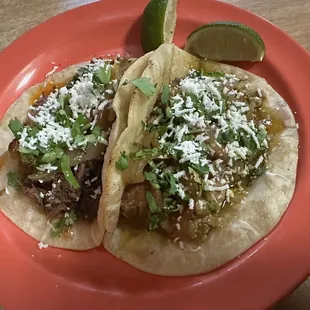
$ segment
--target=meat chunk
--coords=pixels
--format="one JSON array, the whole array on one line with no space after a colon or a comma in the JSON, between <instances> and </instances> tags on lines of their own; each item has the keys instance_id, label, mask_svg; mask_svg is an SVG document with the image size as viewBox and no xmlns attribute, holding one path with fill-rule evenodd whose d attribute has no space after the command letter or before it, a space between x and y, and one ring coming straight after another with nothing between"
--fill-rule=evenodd
<instances>
[{"instance_id":1,"label":"meat chunk","mask_svg":"<svg viewBox=\"0 0 310 310\"><path fill-rule=\"evenodd\" d=\"M145 181L145 182L139 184L135 184L127 186L122 197L121 208L120 212L122 216L124 216L133 227L147 229L149 225L150 219L150 211L146 197L146 193L147 191L151 192L155 199L155 201L158 207L161 208L163 204L162 196L160 191L155 189L149 182Z\"/></svg>"}]
</instances>

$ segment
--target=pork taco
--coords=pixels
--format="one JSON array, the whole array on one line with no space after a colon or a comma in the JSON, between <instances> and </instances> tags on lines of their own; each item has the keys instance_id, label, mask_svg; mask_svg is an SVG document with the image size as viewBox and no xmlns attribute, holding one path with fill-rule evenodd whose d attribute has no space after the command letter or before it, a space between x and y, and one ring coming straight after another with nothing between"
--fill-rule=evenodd
<instances>
[{"instance_id":1,"label":"pork taco","mask_svg":"<svg viewBox=\"0 0 310 310\"><path fill-rule=\"evenodd\" d=\"M90 62L72 66L62 71L47 77L45 81L30 88L11 106L1 121L0 128L1 141L0 210L21 229L36 239L53 246L81 250L92 248L101 244L104 232L100 200L102 193L103 162L109 158L109 149L113 147L119 136L127 125L128 106L135 87L132 83L119 89L118 85L124 81L139 78L146 66L149 54L139 59L123 58L107 59L95 58Z\"/></svg>"},{"instance_id":2,"label":"pork taco","mask_svg":"<svg viewBox=\"0 0 310 310\"><path fill-rule=\"evenodd\" d=\"M293 115L287 103L264 79L234 66L198 59L172 45L162 45L152 55L142 77L157 89L150 99L140 92L133 95L128 118L128 127L123 132L114 149L106 175L103 210L106 229L104 246L116 256L137 268L153 274L168 275L189 275L203 273L220 266L239 255L272 230L279 221L288 206L294 192L298 154L298 133Z\"/></svg>"}]
</instances>

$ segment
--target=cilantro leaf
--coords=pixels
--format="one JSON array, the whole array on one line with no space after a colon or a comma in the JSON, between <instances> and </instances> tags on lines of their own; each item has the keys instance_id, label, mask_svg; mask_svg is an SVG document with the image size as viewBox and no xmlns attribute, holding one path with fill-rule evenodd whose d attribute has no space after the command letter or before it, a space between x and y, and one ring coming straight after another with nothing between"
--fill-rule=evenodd
<instances>
[{"instance_id":1,"label":"cilantro leaf","mask_svg":"<svg viewBox=\"0 0 310 310\"><path fill-rule=\"evenodd\" d=\"M150 221L148 229L150 230L154 230L154 229L158 228L160 222L164 220L166 218L166 214L164 213L153 213L155 214L151 214Z\"/></svg>"},{"instance_id":2,"label":"cilantro leaf","mask_svg":"<svg viewBox=\"0 0 310 310\"><path fill-rule=\"evenodd\" d=\"M163 104L167 104L169 100L169 85L164 85L162 91L161 97L161 101Z\"/></svg>"},{"instance_id":3,"label":"cilantro leaf","mask_svg":"<svg viewBox=\"0 0 310 310\"><path fill-rule=\"evenodd\" d=\"M137 78L127 82L130 83L134 85L146 96L150 98L151 97L155 94L156 90L156 88L153 84L152 86L150 79L145 77L141 77L143 78Z\"/></svg>"},{"instance_id":4,"label":"cilantro leaf","mask_svg":"<svg viewBox=\"0 0 310 310\"><path fill-rule=\"evenodd\" d=\"M63 155L60 160L60 163L61 169L65 177L68 182L74 189L78 189L79 188L79 184L74 175L72 172L70 165L70 158L68 155L64 154Z\"/></svg>"},{"instance_id":5,"label":"cilantro leaf","mask_svg":"<svg viewBox=\"0 0 310 310\"><path fill-rule=\"evenodd\" d=\"M72 126L72 135L74 139L78 136L81 135L81 131L82 127L89 123L89 122L85 115L79 114L75 121L74 122Z\"/></svg>"},{"instance_id":6,"label":"cilantro leaf","mask_svg":"<svg viewBox=\"0 0 310 310\"><path fill-rule=\"evenodd\" d=\"M96 83L103 84L107 84L109 83L111 79L112 67L108 64L104 63L106 64L101 68L96 71L93 76L93 81Z\"/></svg>"},{"instance_id":7,"label":"cilantro leaf","mask_svg":"<svg viewBox=\"0 0 310 310\"><path fill-rule=\"evenodd\" d=\"M209 172L209 168L206 164L205 166L194 164L191 163L190 166L192 169L196 171L199 175L203 175L208 173Z\"/></svg>"},{"instance_id":8,"label":"cilantro leaf","mask_svg":"<svg viewBox=\"0 0 310 310\"><path fill-rule=\"evenodd\" d=\"M43 155L42 160L42 162L47 163L51 163L60 158L61 158L64 153L64 152L61 148L57 147L56 147L54 149L47 153Z\"/></svg>"},{"instance_id":9,"label":"cilantro leaf","mask_svg":"<svg viewBox=\"0 0 310 310\"><path fill-rule=\"evenodd\" d=\"M21 146L19 146L19 152L23 154L29 154L37 156L39 155L39 150L36 149L36 150L29 149Z\"/></svg>"},{"instance_id":10,"label":"cilantro leaf","mask_svg":"<svg viewBox=\"0 0 310 310\"><path fill-rule=\"evenodd\" d=\"M218 134L217 141L222 144L226 144L226 143L235 141L235 134L232 130L228 130L224 132Z\"/></svg>"},{"instance_id":11,"label":"cilantro leaf","mask_svg":"<svg viewBox=\"0 0 310 310\"><path fill-rule=\"evenodd\" d=\"M95 125L92 131L92 134L95 135L96 138L100 136L102 134L102 130L101 126L97 125Z\"/></svg>"},{"instance_id":12,"label":"cilantro leaf","mask_svg":"<svg viewBox=\"0 0 310 310\"><path fill-rule=\"evenodd\" d=\"M51 229L51 233L52 237L59 237L64 232L66 228L70 227L74 224L78 217L77 216L74 210L70 210L70 211L65 213L61 215L61 217L53 221L53 225Z\"/></svg>"},{"instance_id":13,"label":"cilantro leaf","mask_svg":"<svg viewBox=\"0 0 310 310\"><path fill-rule=\"evenodd\" d=\"M150 211L151 213L155 213L155 212L159 211L159 208L158 208L154 197L152 193L148 191L146 193L146 197Z\"/></svg>"},{"instance_id":14,"label":"cilantro leaf","mask_svg":"<svg viewBox=\"0 0 310 310\"><path fill-rule=\"evenodd\" d=\"M67 226L72 226L77 219L77 216L74 210L72 208L69 213L65 213L64 216L64 224Z\"/></svg>"},{"instance_id":15,"label":"cilantro leaf","mask_svg":"<svg viewBox=\"0 0 310 310\"><path fill-rule=\"evenodd\" d=\"M19 138L20 137L20 133L22 132L24 127L22 123L16 118L15 119L11 119L9 122L8 126L12 132L14 134L15 138Z\"/></svg>"},{"instance_id":16,"label":"cilantro leaf","mask_svg":"<svg viewBox=\"0 0 310 310\"><path fill-rule=\"evenodd\" d=\"M69 104L69 100L71 99L71 94L67 94L65 95L60 95L58 99L59 102L61 107L61 111L62 111L66 112L62 109L65 109L63 108Z\"/></svg>"},{"instance_id":17,"label":"cilantro leaf","mask_svg":"<svg viewBox=\"0 0 310 310\"><path fill-rule=\"evenodd\" d=\"M144 176L146 180L152 183L158 183L157 177L156 173L152 172L144 172Z\"/></svg>"},{"instance_id":18,"label":"cilantro leaf","mask_svg":"<svg viewBox=\"0 0 310 310\"><path fill-rule=\"evenodd\" d=\"M259 142L260 143L261 143L266 139L267 135L267 131L264 129L260 129L257 134L257 138Z\"/></svg>"},{"instance_id":19,"label":"cilantro leaf","mask_svg":"<svg viewBox=\"0 0 310 310\"><path fill-rule=\"evenodd\" d=\"M22 184L20 180L20 175L16 172L8 172L7 176L8 180L8 185L14 188L18 191L22 189Z\"/></svg>"},{"instance_id":20,"label":"cilantro leaf","mask_svg":"<svg viewBox=\"0 0 310 310\"><path fill-rule=\"evenodd\" d=\"M220 71L215 71L213 72L209 72L207 75L207 76L217 78L224 77L225 75L225 73Z\"/></svg>"},{"instance_id":21,"label":"cilantro leaf","mask_svg":"<svg viewBox=\"0 0 310 310\"><path fill-rule=\"evenodd\" d=\"M153 148L149 149L145 148L143 148L138 151L134 153L131 153L130 156L133 160L138 160L148 158L152 158L156 157L159 153L159 148Z\"/></svg>"},{"instance_id":22,"label":"cilantro leaf","mask_svg":"<svg viewBox=\"0 0 310 310\"><path fill-rule=\"evenodd\" d=\"M173 195L176 194L177 190L177 186L176 183L177 179L173 176L175 175L170 174L169 178L170 186L169 193Z\"/></svg>"},{"instance_id":23,"label":"cilantro leaf","mask_svg":"<svg viewBox=\"0 0 310 310\"><path fill-rule=\"evenodd\" d=\"M122 171L126 170L128 167L128 158L125 152L122 152L118 161L117 161L115 165L117 169L121 170Z\"/></svg>"}]
</instances>

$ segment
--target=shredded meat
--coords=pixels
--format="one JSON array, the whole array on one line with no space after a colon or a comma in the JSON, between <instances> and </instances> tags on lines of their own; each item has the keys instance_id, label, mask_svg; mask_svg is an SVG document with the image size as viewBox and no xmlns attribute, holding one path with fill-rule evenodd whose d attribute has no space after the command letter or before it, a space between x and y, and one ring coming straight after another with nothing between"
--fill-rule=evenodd
<instances>
[{"instance_id":1,"label":"shredded meat","mask_svg":"<svg viewBox=\"0 0 310 310\"><path fill-rule=\"evenodd\" d=\"M48 174L47 178L41 180L37 178L33 179L26 177L23 183L23 190L26 195L34 199L39 203L50 218L55 218L62 212L74 209L79 216L91 220L96 216L98 208L101 190L101 171L103 160L92 160L80 164L74 173L80 185L79 189L73 189L65 179L61 172Z\"/></svg>"}]
</instances>

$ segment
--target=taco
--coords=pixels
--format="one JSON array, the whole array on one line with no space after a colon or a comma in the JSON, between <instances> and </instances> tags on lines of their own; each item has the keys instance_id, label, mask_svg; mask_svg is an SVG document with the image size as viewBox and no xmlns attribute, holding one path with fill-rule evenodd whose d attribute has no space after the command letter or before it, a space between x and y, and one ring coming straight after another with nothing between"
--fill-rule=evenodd
<instances>
[{"instance_id":1,"label":"taco","mask_svg":"<svg viewBox=\"0 0 310 310\"><path fill-rule=\"evenodd\" d=\"M279 221L288 206L294 192L298 154L298 134L293 114L284 99L262 78L233 66L199 59L172 45L162 45L151 55L148 66L141 76L156 88L154 96L147 98L142 92L134 94L130 107L127 127L123 132L116 145L106 172L103 209L106 231L103 244L111 253L139 269L153 274L182 276L203 273L218 267L235 258L272 230Z\"/></svg>"},{"instance_id":2,"label":"taco","mask_svg":"<svg viewBox=\"0 0 310 310\"><path fill-rule=\"evenodd\" d=\"M149 54L137 60L123 57L108 59L95 58L90 62L72 66L62 71L47 77L45 81L30 88L12 105L2 119L0 126L1 143L0 200L0 210L13 222L26 233L38 240L53 246L79 250L83 250L95 247L102 243L104 232L100 200L102 193L102 179L104 159L108 160L110 147L112 148L121 133L127 127L128 106L135 87L132 83L119 89L118 85L127 80L139 78L146 66Z\"/></svg>"}]
</instances>

